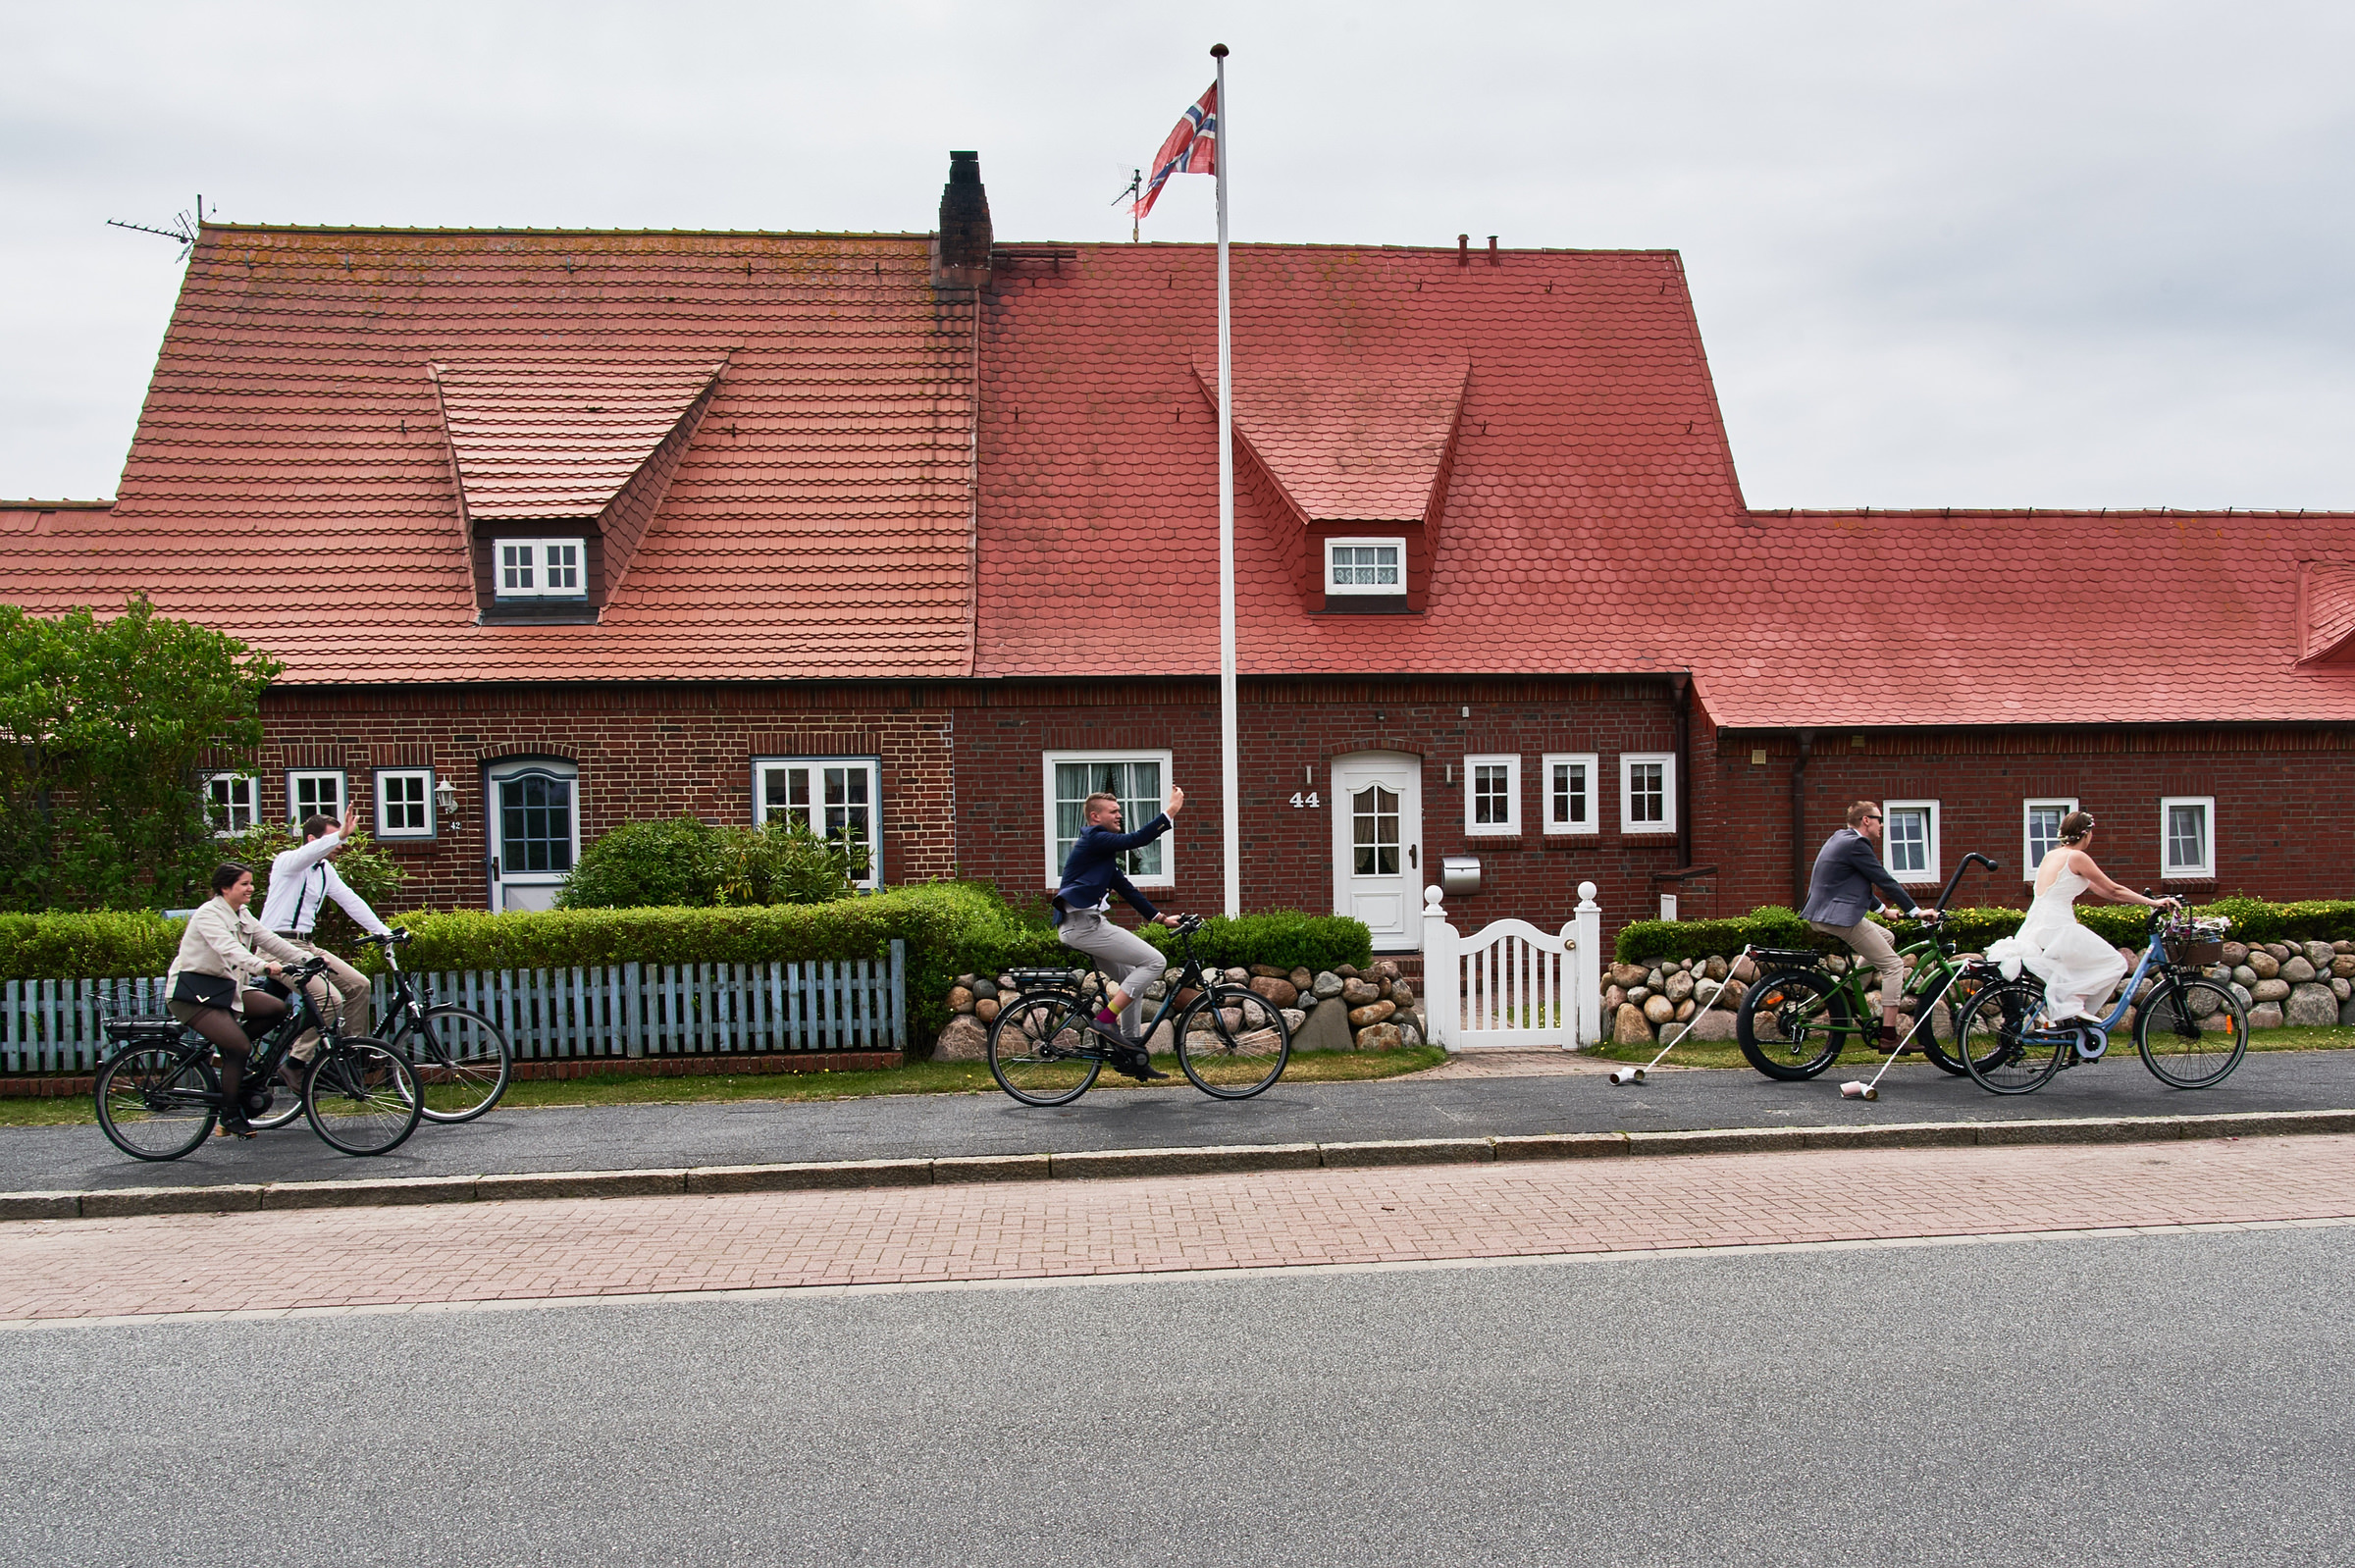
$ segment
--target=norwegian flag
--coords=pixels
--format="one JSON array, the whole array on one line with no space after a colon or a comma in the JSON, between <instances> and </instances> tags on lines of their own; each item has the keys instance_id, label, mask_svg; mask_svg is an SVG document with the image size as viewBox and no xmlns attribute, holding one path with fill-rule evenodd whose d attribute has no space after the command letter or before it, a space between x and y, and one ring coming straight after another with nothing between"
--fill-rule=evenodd
<instances>
[{"instance_id":1,"label":"norwegian flag","mask_svg":"<svg viewBox=\"0 0 2355 1568\"><path fill-rule=\"evenodd\" d=\"M1215 81L1195 105L1189 107L1162 145L1154 160L1154 171L1133 212L1137 220L1149 214L1165 182L1176 173L1217 174L1218 107L1218 87Z\"/></svg>"}]
</instances>

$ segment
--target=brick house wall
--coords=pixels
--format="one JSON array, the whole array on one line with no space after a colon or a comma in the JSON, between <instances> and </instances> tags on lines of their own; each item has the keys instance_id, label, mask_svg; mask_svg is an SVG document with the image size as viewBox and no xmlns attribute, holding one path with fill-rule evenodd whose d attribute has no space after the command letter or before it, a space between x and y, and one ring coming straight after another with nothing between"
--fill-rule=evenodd
<instances>
[{"instance_id":1,"label":"brick house wall","mask_svg":"<svg viewBox=\"0 0 2355 1568\"><path fill-rule=\"evenodd\" d=\"M1580 880L1596 881L1610 929L1634 914L1653 914L1651 875L1678 865L1674 834L1622 835L1618 830L1617 755L1623 751L1669 752L1675 748L1674 703L1667 681L1658 679L1318 678L1242 680L1238 687L1245 909L1333 910L1334 893L1332 765L1336 758L1372 750L1420 756L1423 812L1421 882L1437 883L1442 856L1476 854L1483 863L1482 891L1447 903L1462 929L1510 915L1552 928L1568 921ZM1014 682L955 690L960 862L1017 896L1036 895L1047 883L1043 753L1167 749L1189 801L1174 835L1174 889L1147 893L1161 907L1216 912L1223 904L1217 684L1207 681ZM1548 752L1599 753L1598 833L1574 837L1544 834L1539 826L1539 759ZM1463 758L1481 753L1521 757L1521 836L1472 836L1465 829Z\"/></svg>"},{"instance_id":2,"label":"brick house wall","mask_svg":"<svg viewBox=\"0 0 2355 1568\"><path fill-rule=\"evenodd\" d=\"M1814 732L1806 773L1799 867L1794 867L1790 786L1800 747L1794 733L1717 731L1697 708L1694 743L1695 862L1719 864L1705 912L1727 915L1794 900L1795 883L1853 800L1933 800L1940 804L1941 871L1949 877L1965 853L1976 850L2002 862L2000 875L1975 866L1956 892L1957 906L2026 906L2030 893L2023 864L2023 804L2030 799L2074 798L2100 820L2094 856L2109 873L2126 884L2208 898L2238 892L2275 900L2347 897L2355 888L2355 837L2347 826L2355 798L2355 733L2327 726L2110 726ZM2160 801L2172 796L2214 797L2216 877L2198 880L2164 879Z\"/></svg>"},{"instance_id":3,"label":"brick house wall","mask_svg":"<svg viewBox=\"0 0 2355 1568\"><path fill-rule=\"evenodd\" d=\"M691 811L715 824L752 821L751 758L757 756L879 756L885 877L892 882L955 875L951 829L957 785L950 759L951 712L925 683L696 684L619 683L606 685L417 686L396 688L280 687L264 697L266 743L248 764L260 781L259 810L271 820L286 819L288 769L341 768L368 821L374 767L430 766L458 789L460 828L428 842L382 841L411 875L393 908L484 908L489 903L483 769L492 762L518 757L559 758L579 766L580 841L587 844L619 823Z\"/></svg>"}]
</instances>

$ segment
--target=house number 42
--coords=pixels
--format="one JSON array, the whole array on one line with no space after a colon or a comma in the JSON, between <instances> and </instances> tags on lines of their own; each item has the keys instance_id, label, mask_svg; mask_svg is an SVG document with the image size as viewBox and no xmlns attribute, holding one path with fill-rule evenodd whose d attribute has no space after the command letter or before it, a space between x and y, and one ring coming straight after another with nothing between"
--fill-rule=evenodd
<instances>
[{"instance_id":1,"label":"house number 42","mask_svg":"<svg viewBox=\"0 0 2355 1568\"><path fill-rule=\"evenodd\" d=\"M1309 808L1313 809L1321 807L1319 795L1315 792L1302 793L1296 792L1290 796L1290 805L1295 809Z\"/></svg>"}]
</instances>

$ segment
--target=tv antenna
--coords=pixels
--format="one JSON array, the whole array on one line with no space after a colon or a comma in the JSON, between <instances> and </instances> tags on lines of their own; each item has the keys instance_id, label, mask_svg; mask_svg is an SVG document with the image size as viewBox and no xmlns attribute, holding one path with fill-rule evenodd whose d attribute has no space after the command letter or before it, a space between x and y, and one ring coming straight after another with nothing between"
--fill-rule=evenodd
<instances>
[{"instance_id":1,"label":"tv antenna","mask_svg":"<svg viewBox=\"0 0 2355 1568\"><path fill-rule=\"evenodd\" d=\"M1124 198L1130 203L1132 216L1132 243L1138 242L1139 235L1136 206L1141 199L1141 169L1134 169L1130 183L1114 198L1113 204L1118 205Z\"/></svg>"},{"instance_id":2,"label":"tv antenna","mask_svg":"<svg viewBox=\"0 0 2355 1568\"><path fill-rule=\"evenodd\" d=\"M175 214L172 227L168 229L111 219L105 221L108 226L153 235L175 240L183 247L178 260L184 260L198 237L205 219L203 198L199 192L196 198L193 215L184 210Z\"/></svg>"}]
</instances>

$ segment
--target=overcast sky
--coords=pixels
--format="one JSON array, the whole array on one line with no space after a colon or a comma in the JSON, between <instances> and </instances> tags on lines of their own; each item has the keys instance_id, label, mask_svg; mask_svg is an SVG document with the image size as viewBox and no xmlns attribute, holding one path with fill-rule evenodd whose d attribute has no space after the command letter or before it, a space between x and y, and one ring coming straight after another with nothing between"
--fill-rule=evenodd
<instances>
[{"instance_id":1,"label":"overcast sky","mask_svg":"<svg viewBox=\"0 0 2355 1568\"><path fill-rule=\"evenodd\" d=\"M1237 239L1451 244L1460 231L1514 246L1672 247L1682 251L1752 504L2354 507L2355 7L2347 4L1911 3L1282 3L649 4L119 5L0 0L0 497L112 495L182 270L168 241L103 227L109 217L165 225L199 192L229 220L321 224L929 231L950 148L977 148L1001 239L1125 238L1115 193L1210 79L1209 43L1230 45L1230 182ZM1211 181L1177 180L1148 224L1149 238L1209 238Z\"/></svg>"}]
</instances>

